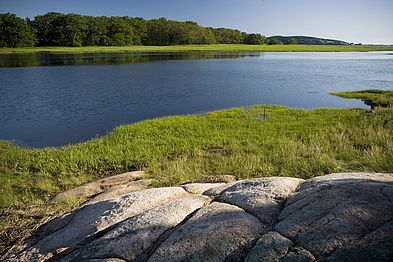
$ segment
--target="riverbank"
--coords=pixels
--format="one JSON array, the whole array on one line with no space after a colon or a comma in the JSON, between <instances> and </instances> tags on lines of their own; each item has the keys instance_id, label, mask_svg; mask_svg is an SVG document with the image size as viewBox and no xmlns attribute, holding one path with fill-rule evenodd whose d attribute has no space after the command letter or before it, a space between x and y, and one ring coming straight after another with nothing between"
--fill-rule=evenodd
<instances>
[{"instance_id":1,"label":"riverbank","mask_svg":"<svg viewBox=\"0 0 393 262\"><path fill-rule=\"evenodd\" d=\"M233 44L213 44L211 45L193 45L171 46L99 46L77 47L41 47L19 48L0 48L0 54L21 53L32 53L36 52L57 53L138 53L171 52L212 51L235 52L359 52L382 51L393 51L393 46L379 46L357 45L344 46L324 45L255 45Z\"/></svg>"},{"instance_id":2,"label":"riverbank","mask_svg":"<svg viewBox=\"0 0 393 262\"><path fill-rule=\"evenodd\" d=\"M0 206L1 210L0 235L2 250L26 234L23 228L30 228L51 215L63 212L79 204L84 199L72 199L56 206L48 205L47 201L58 193L98 178L133 170L144 170L150 179L154 179L154 186L170 186L217 175L234 175L238 179L275 176L287 176L305 179L335 172L367 171L393 173L393 126L392 91L381 91L369 90L364 92L334 93L344 97L370 99L377 105L381 101L388 101L388 105L376 106L372 112L364 109L329 109L303 110L277 106L255 106L217 111L199 115L177 116L161 118L118 127L106 136L79 144L56 148L32 149L22 148L6 141L0 141Z\"/></svg>"}]
</instances>

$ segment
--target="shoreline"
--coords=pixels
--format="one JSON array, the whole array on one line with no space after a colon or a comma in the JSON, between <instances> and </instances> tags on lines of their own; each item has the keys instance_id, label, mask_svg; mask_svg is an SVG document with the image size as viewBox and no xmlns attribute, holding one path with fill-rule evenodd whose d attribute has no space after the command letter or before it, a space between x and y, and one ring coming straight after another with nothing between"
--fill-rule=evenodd
<instances>
[{"instance_id":1,"label":"shoreline","mask_svg":"<svg viewBox=\"0 0 393 262\"><path fill-rule=\"evenodd\" d=\"M85 140L81 140L76 142L70 142L65 144L59 145L52 145L36 147L37 146L31 146L24 144L20 144L14 139L0 139L0 143L3 142L12 144L17 147L22 149L31 150L59 149L71 146L75 146L81 144L89 143L90 141L103 138L113 132L118 128L129 126L148 121L162 120L167 118L178 117L191 117L205 115L211 113L221 112L241 109L246 110L249 108L265 107L268 108L281 108L285 109L309 112L321 110L364 110L368 111L372 109L372 105L367 104L365 101L361 101L364 105L364 107L357 106L347 107L326 107L310 108L292 107L284 105L276 104L256 104L241 106L239 106L217 109L209 111L203 111L192 113L178 114L168 115L143 119L138 121L117 125L107 131L103 134L94 136ZM337 94L346 92L334 92L328 94L344 98L346 98ZM360 98L355 100L361 100Z\"/></svg>"},{"instance_id":2,"label":"shoreline","mask_svg":"<svg viewBox=\"0 0 393 262\"><path fill-rule=\"evenodd\" d=\"M170 46L96 46L74 47L57 47L53 46L49 47L38 47L16 48L0 48L0 54L36 53L51 53L55 54L74 53L76 54L81 53L161 53L188 52L212 51L223 52L362 52L385 51L393 51L393 46L378 45L350 46L322 45L250 45L240 44L236 45L232 44L213 44L211 45L192 45Z\"/></svg>"}]
</instances>

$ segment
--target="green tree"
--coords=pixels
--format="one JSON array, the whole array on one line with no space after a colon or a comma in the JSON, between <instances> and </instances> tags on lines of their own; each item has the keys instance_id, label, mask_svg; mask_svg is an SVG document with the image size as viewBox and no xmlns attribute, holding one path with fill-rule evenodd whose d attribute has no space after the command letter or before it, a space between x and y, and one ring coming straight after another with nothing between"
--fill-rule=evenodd
<instances>
[{"instance_id":1,"label":"green tree","mask_svg":"<svg viewBox=\"0 0 393 262\"><path fill-rule=\"evenodd\" d=\"M112 44L112 41L109 35L109 18L105 16L102 16L98 17L89 17L86 19L87 24L87 28L86 37L84 43L85 46L108 46Z\"/></svg>"},{"instance_id":2,"label":"green tree","mask_svg":"<svg viewBox=\"0 0 393 262\"><path fill-rule=\"evenodd\" d=\"M49 12L48 14L36 16L31 23L36 36L38 41L37 45L42 46L58 46L63 44L59 41L62 37L62 31L63 23L62 19L65 15L60 13L54 12Z\"/></svg>"},{"instance_id":3,"label":"green tree","mask_svg":"<svg viewBox=\"0 0 393 262\"><path fill-rule=\"evenodd\" d=\"M189 21L185 22L179 22L171 21L176 26L172 27L175 31L172 31L173 36L173 42L170 44L211 44L216 42L213 32L211 30L198 25L197 23Z\"/></svg>"},{"instance_id":4,"label":"green tree","mask_svg":"<svg viewBox=\"0 0 393 262\"><path fill-rule=\"evenodd\" d=\"M62 25L61 30L62 30L61 34L62 38L58 40L61 46L82 46L86 38L88 30L88 25L86 17L81 15L73 14L68 14L61 17Z\"/></svg>"},{"instance_id":5,"label":"green tree","mask_svg":"<svg viewBox=\"0 0 393 262\"><path fill-rule=\"evenodd\" d=\"M243 39L243 35L241 31L232 29L222 28L216 28L218 29L213 29L214 31L217 43L224 44L238 44L242 43Z\"/></svg>"},{"instance_id":6,"label":"green tree","mask_svg":"<svg viewBox=\"0 0 393 262\"><path fill-rule=\"evenodd\" d=\"M127 18L125 17L118 17L114 16L116 17L110 17L109 22L110 24L108 30L108 35L111 40L111 45L116 46L117 46L133 45L134 33L131 25L127 23Z\"/></svg>"},{"instance_id":7,"label":"green tree","mask_svg":"<svg viewBox=\"0 0 393 262\"><path fill-rule=\"evenodd\" d=\"M147 21L142 18L132 18L128 17L127 19L127 23L131 25L133 29L134 35L133 43L136 45L142 45L147 42L146 41L148 35L147 30Z\"/></svg>"},{"instance_id":8,"label":"green tree","mask_svg":"<svg viewBox=\"0 0 393 262\"><path fill-rule=\"evenodd\" d=\"M32 21L32 26L35 32L38 39L38 45L43 46L81 46L85 44L87 36L89 32L88 28L89 24L89 17L83 16L76 14L66 14L51 12L44 15L35 17L34 21Z\"/></svg>"},{"instance_id":9,"label":"green tree","mask_svg":"<svg viewBox=\"0 0 393 262\"><path fill-rule=\"evenodd\" d=\"M288 45L293 45L297 44L297 39L295 38L291 38L285 43Z\"/></svg>"},{"instance_id":10,"label":"green tree","mask_svg":"<svg viewBox=\"0 0 393 262\"><path fill-rule=\"evenodd\" d=\"M170 42L169 28L167 20L165 18L161 18L159 19L155 19L148 21L147 26L147 35L146 44L149 45L169 45L171 41Z\"/></svg>"},{"instance_id":11,"label":"green tree","mask_svg":"<svg viewBox=\"0 0 393 262\"><path fill-rule=\"evenodd\" d=\"M281 45L283 44L281 40L278 38L269 38L268 43L270 45Z\"/></svg>"},{"instance_id":12,"label":"green tree","mask_svg":"<svg viewBox=\"0 0 393 262\"><path fill-rule=\"evenodd\" d=\"M25 47L34 46L35 42L36 42L36 38L32 30L26 20L21 19L23 18L18 17L14 14L6 13L8 14L0 14L0 47Z\"/></svg>"},{"instance_id":13,"label":"green tree","mask_svg":"<svg viewBox=\"0 0 393 262\"><path fill-rule=\"evenodd\" d=\"M245 34L243 41L244 44L253 45L259 45L266 44L267 42L267 41L266 37L265 37L260 34Z\"/></svg>"}]
</instances>

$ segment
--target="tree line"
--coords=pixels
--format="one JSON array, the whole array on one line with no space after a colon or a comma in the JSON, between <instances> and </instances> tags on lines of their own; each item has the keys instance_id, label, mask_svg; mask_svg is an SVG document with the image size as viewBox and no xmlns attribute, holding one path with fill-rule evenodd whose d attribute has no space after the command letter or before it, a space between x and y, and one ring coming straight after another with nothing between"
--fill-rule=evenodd
<instances>
[{"instance_id":1,"label":"tree line","mask_svg":"<svg viewBox=\"0 0 393 262\"><path fill-rule=\"evenodd\" d=\"M153 45L157 46L168 45L211 44L248 44L252 45L271 44L282 44L282 41L278 39L268 39L263 35L255 33L248 33L233 29L204 27L190 21L182 22L170 20L164 18L148 20L141 18L136 18L125 16L121 17L115 16L108 17L104 16L95 17L76 14L66 14L54 12L50 12L46 14L37 16L33 20L20 18L14 14L0 14L0 47L19 47L42 46L68 46L72 47L87 46L115 46L138 45Z\"/></svg>"}]
</instances>

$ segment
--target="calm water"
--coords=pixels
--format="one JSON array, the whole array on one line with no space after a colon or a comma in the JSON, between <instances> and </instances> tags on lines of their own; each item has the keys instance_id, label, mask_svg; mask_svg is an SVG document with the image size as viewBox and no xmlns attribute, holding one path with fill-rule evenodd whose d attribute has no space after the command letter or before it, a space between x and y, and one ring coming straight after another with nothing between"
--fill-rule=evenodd
<instances>
[{"instance_id":1,"label":"calm water","mask_svg":"<svg viewBox=\"0 0 393 262\"><path fill-rule=\"evenodd\" d=\"M393 56L382 52L376 53L243 53L239 54L223 53L161 54L128 55L122 54L88 55L52 55L46 54L12 55L0 55L0 139L14 140L19 145L35 147L56 146L83 141L108 132L118 125L167 115L199 113L219 109L257 104L277 104L306 109L325 107L365 107L361 101L343 99L327 94L334 91L344 91L374 88L393 90Z\"/></svg>"}]
</instances>

